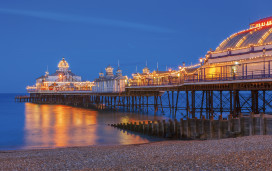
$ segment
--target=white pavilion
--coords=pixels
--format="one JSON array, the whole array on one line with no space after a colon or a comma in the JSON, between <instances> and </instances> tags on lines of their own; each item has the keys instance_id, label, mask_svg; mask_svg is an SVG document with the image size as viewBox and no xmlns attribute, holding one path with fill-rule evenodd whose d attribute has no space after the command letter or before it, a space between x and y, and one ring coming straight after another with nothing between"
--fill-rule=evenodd
<instances>
[{"instance_id":1,"label":"white pavilion","mask_svg":"<svg viewBox=\"0 0 272 171\"><path fill-rule=\"evenodd\" d=\"M85 90L90 91L92 86L94 84L88 81L82 82L82 80L81 76L78 76L73 73L69 69L69 65L67 61L63 58L62 59L58 64L58 70L56 70L53 74L49 74L47 70L44 75L36 79L36 85L34 86L28 86L27 88L28 92L35 92L40 91L38 92L51 91L76 91Z\"/></svg>"}]
</instances>

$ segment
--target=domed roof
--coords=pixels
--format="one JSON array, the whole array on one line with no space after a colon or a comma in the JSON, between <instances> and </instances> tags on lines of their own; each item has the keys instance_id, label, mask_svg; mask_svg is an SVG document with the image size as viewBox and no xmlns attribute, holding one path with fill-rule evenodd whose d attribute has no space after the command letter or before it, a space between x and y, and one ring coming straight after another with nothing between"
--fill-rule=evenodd
<instances>
[{"instance_id":1,"label":"domed roof","mask_svg":"<svg viewBox=\"0 0 272 171\"><path fill-rule=\"evenodd\" d=\"M221 51L238 49L247 48L251 46L259 46L267 44L272 44L272 16L268 18L262 19L250 24L250 29L245 30L239 32L232 35L228 38L223 41L216 49L215 51L217 52Z\"/></svg>"},{"instance_id":2,"label":"domed roof","mask_svg":"<svg viewBox=\"0 0 272 171\"><path fill-rule=\"evenodd\" d=\"M65 68L65 69L69 68L69 65L67 61L63 58L62 59L59 63L58 66L58 68Z\"/></svg>"}]
</instances>

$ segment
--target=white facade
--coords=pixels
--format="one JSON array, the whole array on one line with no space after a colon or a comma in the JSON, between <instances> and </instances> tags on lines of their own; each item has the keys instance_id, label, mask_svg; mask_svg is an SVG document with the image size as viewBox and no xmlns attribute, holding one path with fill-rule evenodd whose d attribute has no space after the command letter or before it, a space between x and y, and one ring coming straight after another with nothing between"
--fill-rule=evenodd
<instances>
[{"instance_id":1,"label":"white facade","mask_svg":"<svg viewBox=\"0 0 272 171\"><path fill-rule=\"evenodd\" d=\"M93 92L96 93L116 93L125 91L125 88L127 84L127 80L128 80L127 76L122 76L122 73L120 69L118 69L115 76L113 73L113 68L110 66L109 65L106 69L106 73L105 77L103 73L101 73L99 74L99 78L94 81L94 85L92 89Z\"/></svg>"}]
</instances>

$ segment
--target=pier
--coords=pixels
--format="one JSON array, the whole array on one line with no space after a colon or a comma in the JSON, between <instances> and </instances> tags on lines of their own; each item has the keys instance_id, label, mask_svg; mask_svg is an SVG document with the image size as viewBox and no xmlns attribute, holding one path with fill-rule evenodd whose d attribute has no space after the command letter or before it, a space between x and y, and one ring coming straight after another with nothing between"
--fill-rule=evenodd
<instances>
[{"instance_id":1,"label":"pier","mask_svg":"<svg viewBox=\"0 0 272 171\"><path fill-rule=\"evenodd\" d=\"M15 102L32 102L32 98L31 100L30 96L16 96L15 98Z\"/></svg>"},{"instance_id":2,"label":"pier","mask_svg":"<svg viewBox=\"0 0 272 171\"><path fill-rule=\"evenodd\" d=\"M126 87L125 91L121 93L107 93L79 92L50 92L30 93L30 96L17 97L18 100L36 103L60 104L87 107L90 106L94 106L100 109L111 110L118 110L135 111L133 112L142 111L148 112L153 111L155 115L157 111L168 112L175 115L182 112L185 117L196 117L196 113L200 113L198 117L204 116L209 119L211 116L218 117L224 113L233 114L234 117L242 113L253 113L257 114L262 113L272 112L272 106L270 105L272 100L272 78L265 78L263 79L219 81L214 80L209 82L189 82L178 85L142 86L134 86Z\"/></svg>"},{"instance_id":3,"label":"pier","mask_svg":"<svg viewBox=\"0 0 272 171\"><path fill-rule=\"evenodd\" d=\"M151 72L147 65L142 69L142 73L133 73L131 77L123 75L121 68L118 61L118 67L115 74L113 66L109 65L105 68L105 74L101 71L98 78L93 81L82 81L81 77L68 70L70 66L64 58L59 62L58 67L55 73L51 74L47 71L44 75L36 79L36 85L27 87L30 97L17 97L16 99L20 101L25 101L42 104L61 104L82 107L93 107L100 110L104 110L151 113L155 115L159 113L165 114L169 114L174 118L207 118L226 119L231 114L235 119L241 115L258 114L262 113L267 114L272 114L272 77L271 73L272 49L272 25L270 24L260 24L264 19L252 23L248 29L236 33L232 35L219 44L215 50L209 50L205 56L200 58L197 64L188 66L184 63L176 68L172 68L165 71L155 70ZM272 17L266 19L267 23L271 23Z\"/></svg>"}]
</instances>

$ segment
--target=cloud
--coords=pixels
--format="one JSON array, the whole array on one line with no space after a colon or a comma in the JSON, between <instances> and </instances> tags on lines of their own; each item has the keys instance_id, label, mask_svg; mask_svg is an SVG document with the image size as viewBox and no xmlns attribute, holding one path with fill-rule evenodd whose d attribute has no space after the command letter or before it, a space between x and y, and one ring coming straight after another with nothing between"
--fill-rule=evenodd
<instances>
[{"instance_id":1,"label":"cloud","mask_svg":"<svg viewBox=\"0 0 272 171\"><path fill-rule=\"evenodd\" d=\"M0 7L0 13L10 14L17 15L21 15L38 18L65 22L74 22L92 24L108 26L124 28L127 28L140 30L154 32L162 32L166 33L173 32L173 30L156 26L143 24L139 23L130 22L117 20L107 19L103 18L91 17L75 15L48 12L30 11L23 10L7 9L1 9Z\"/></svg>"}]
</instances>

